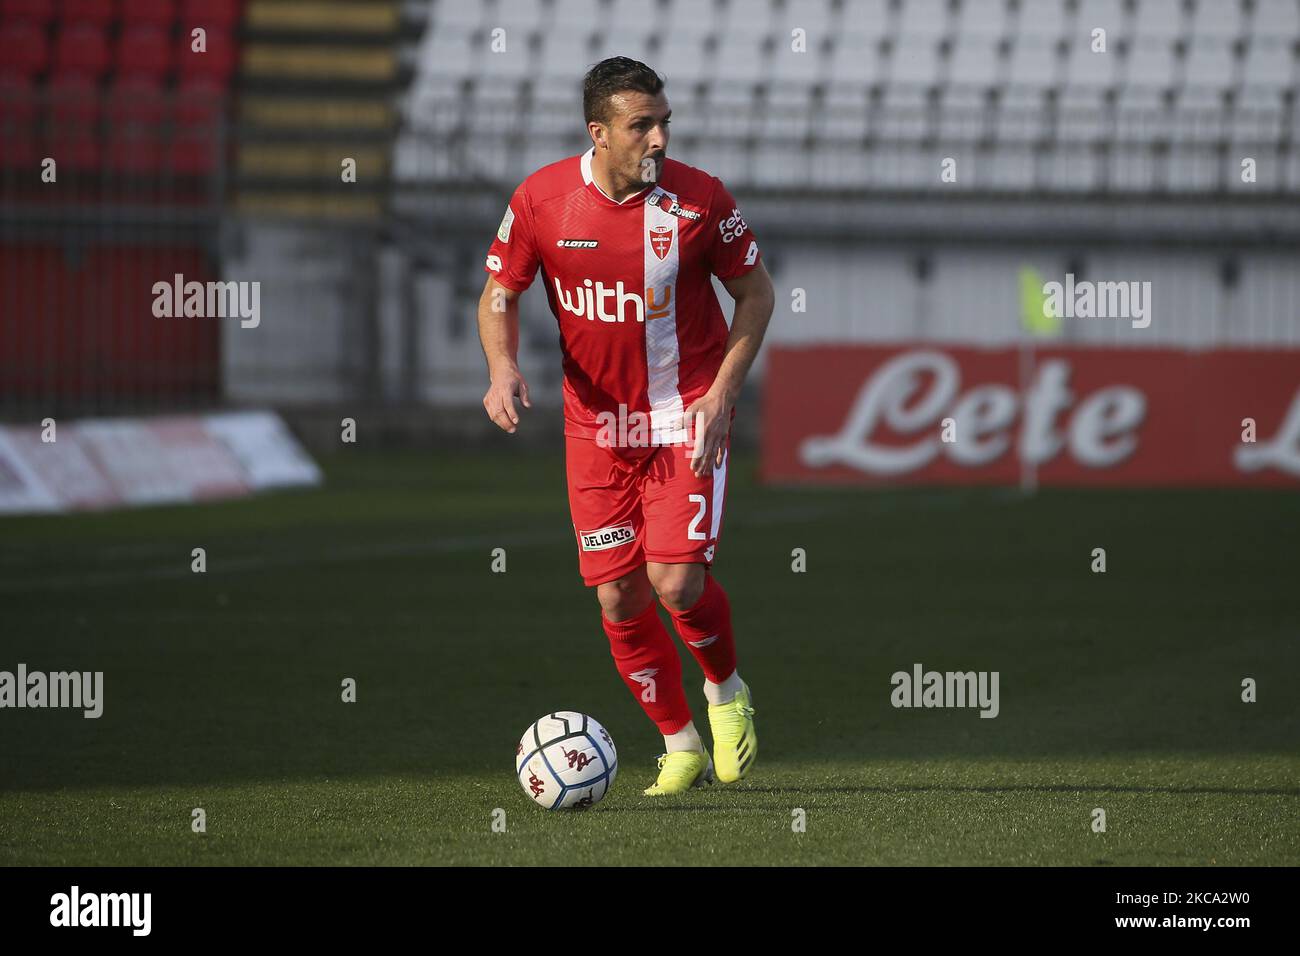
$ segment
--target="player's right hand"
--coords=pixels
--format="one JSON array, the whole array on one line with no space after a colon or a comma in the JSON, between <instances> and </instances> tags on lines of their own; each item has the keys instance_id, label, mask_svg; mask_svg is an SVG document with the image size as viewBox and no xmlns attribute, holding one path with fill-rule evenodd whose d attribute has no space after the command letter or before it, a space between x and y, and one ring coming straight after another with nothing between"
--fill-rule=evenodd
<instances>
[{"instance_id":1,"label":"player's right hand","mask_svg":"<svg viewBox=\"0 0 1300 956\"><path fill-rule=\"evenodd\" d=\"M484 407L491 420L508 433L512 434L516 432L519 421L519 415L515 400L517 395L525 408L531 408L527 383L518 369L513 369L493 377L490 387L483 400Z\"/></svg>"}]
</instances>

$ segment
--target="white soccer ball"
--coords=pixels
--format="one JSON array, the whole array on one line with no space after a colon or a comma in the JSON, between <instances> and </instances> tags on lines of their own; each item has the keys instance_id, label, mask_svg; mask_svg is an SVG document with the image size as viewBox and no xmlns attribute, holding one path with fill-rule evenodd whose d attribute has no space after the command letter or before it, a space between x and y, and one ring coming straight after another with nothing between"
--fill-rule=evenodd
<instances>
[{"instance_id":1,"label":"white soccer ball","mask_svg":"<svg viewBox=\"0 0 1300 956\"><path fill-rule=\"evenodd\" d=\"M602 725L586 715L570 711L559 711L540 718L525 731L517 747L516 762L517 777L524 792L537 805L549 810L584 809L600 801L613 785L617 770L617 753L611 737Z\"/></svg>"}]
</instances>

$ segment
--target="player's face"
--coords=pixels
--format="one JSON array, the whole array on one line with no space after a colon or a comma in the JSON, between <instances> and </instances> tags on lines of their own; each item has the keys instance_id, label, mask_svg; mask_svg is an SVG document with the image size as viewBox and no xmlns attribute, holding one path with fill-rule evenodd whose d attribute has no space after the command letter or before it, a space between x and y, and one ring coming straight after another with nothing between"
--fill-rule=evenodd
<instances>
[{"instance_id":1,"label":"player's face","mask_svg":"<svg viewBox=\"0 0 1300 956\"><path fill-rule=\"evenodd\" d=\"M610 123L604 128L609 146L609 169L628 184L654 183L659 181L669 138L669 118L672 113L663 91L655 95L630 91L611 96L613 113Z\"/></svg>"}]
</instances>

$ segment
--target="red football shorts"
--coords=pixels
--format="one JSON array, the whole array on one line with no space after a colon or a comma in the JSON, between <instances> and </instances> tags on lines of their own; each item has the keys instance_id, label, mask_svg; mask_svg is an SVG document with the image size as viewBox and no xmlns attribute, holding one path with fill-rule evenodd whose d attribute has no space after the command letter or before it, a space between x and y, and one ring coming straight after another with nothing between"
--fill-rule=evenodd
<instances>
[{"instance_id":1,"label":"red football shorts","mask_svg":"<svg viewBox=\"0 0 1300 956\"><path fill-rule=\"evenodd\" d=\"M690 446L612 447L595 440L566 436L566 470L571 513L577 541L580 572L587 587L613 581L648 561L667 563L703 563L711 566L721 527L731 432L727 435L722 465L706 476L697 478L690 469Z\"/></svg>"}]
</instances>

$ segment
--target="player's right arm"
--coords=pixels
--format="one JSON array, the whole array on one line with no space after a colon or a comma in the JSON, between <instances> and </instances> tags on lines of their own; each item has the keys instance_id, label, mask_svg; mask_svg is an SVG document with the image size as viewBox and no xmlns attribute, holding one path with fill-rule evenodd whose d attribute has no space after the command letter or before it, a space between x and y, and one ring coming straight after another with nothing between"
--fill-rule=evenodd
<instances>
[{"instance_id":1,"label":"player's right arm","mask_svg":"<svg viewBox=\"0 0 1300 956\"><path fill-rule=\"evenodd\" d=\"M487 414L502 429L512 434L516 431L519 419L515 399L517 395L526 408L531 408L527 384L518 367L517 360L519 337L519 293L501 284L489 274L478 307L478 322L480 338L488 367L490 386L482 401Z\"/></svg>"},{"instance_id":2,"label":"player's right arm","mask_svg":"<svg viewBox=\"0 0 1300 956\"><path fill-rule=\"evenodd\" d=\"M489 274L478 306L478 323L481 341L488 367L490 386L483 401L486 412L497 425L510 434L515 433L519 420L515 397L519 397L524 407L531 408L527 384L518 368L519 322L518 296L531 284L541 262L534 237L531 202L524 183L514 192L485 261L485 269Z\"/></svg>"}]
</instances>

